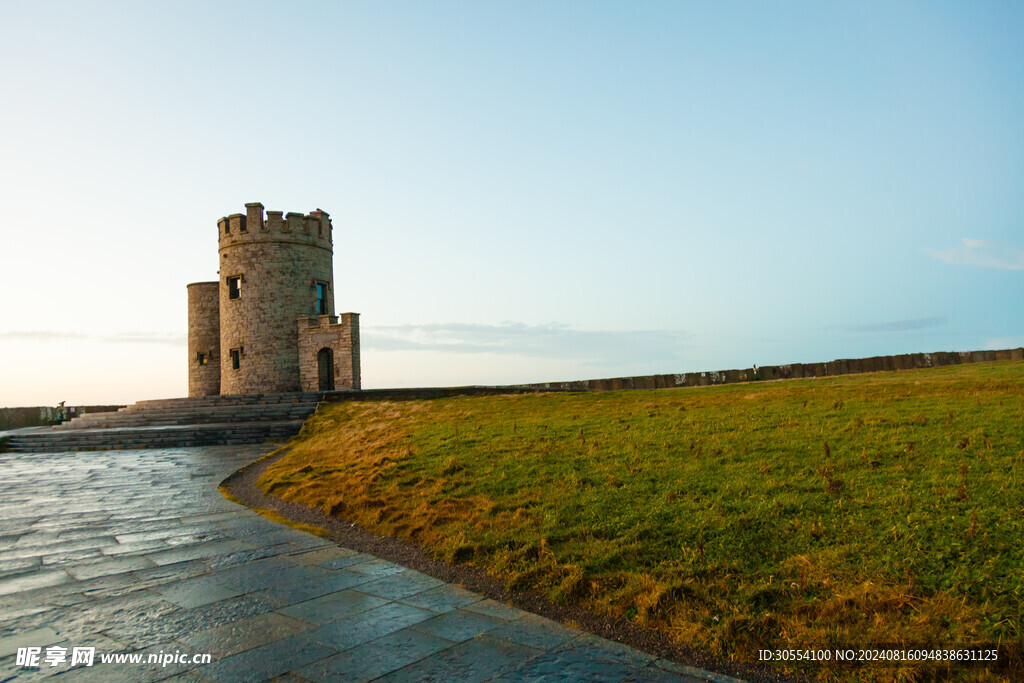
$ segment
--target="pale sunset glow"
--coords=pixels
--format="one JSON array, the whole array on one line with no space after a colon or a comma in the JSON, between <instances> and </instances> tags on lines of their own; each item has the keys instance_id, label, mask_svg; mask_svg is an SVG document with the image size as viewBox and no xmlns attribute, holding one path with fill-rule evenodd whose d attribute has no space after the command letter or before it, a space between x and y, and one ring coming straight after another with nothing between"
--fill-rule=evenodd
<instances>
[{"instance_id":1,"label":"pale sunset glow","mask_svg":"<svg viewBox=\"0 0 1024 683\"><path fill-rule=\"evenodd\" d=\"M0 5L0 241L3 318L0 322L0 406L120 403L187 395L186 284L217 279L217 220L256 201L281 212L328 211L334 223L335 309L361 313L363 388L498 384L681 372L906 353L1024 346L1024 42L1024 6L1019 3L507 2L39 2Z\"/></svg>"}]
</instances>

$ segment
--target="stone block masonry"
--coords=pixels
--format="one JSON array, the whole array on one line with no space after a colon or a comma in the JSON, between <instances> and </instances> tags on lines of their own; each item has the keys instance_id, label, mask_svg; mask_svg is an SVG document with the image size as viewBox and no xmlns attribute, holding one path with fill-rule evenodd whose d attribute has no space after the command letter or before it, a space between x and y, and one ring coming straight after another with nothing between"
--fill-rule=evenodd
<instances>
[{"instance_id":1,"label":"stone block masonry","mask_svg":"<svg viewBox=\"0 0 1024 683\"><path fill-rule=\"evenodd\" d=\"M220 342L219 283L215 281L188 284L188 316L189 396L198 397L219 395L221 377Z\"/></svg>"},{"instance_id":2,"label":"stone block masonry","mask_svg":"<svg viewBox=\"0 0 1024 683\"><path fill-rule=\"evenodd\" d=\"M907 354L856 359L840 359L828 362L783 365L777 366L759 366L757 376L758 380L825 377L883 371L897 371L969 363L1009 360L1024 360L1024 347L1014 349L959 352L942 352ZM527 388L572 391L603 391L640 388L664 388L706 386L751 381L755 379L752 368L744 370L738 369L683 373L671 375L656 375L524 384L519 386Z\"/></svg>"},{"instance_id":3,"label":"stone block masonry","mask_svg":"<svg viewBox=\"0 0 1024 683\"><path fill-rule=\"evenodd\" d=\"M262 204L247 205L248 215L235 214L219 222L221 346L224 359L221 375L221 392L225 394L243 394L293 391L299 389L298 346L295 323L299 316L316 313L317 283L326 288L326 314L333 314L331 229L324 230L323 222L329 223L329 218L321 212L305 217L300 214L288 214L288 222L263 222Z\"/></svg>"},{"instance_id":4,"label":"stone block masonry","mask_svg":"<svg viewBox=\"0 0 1024 683\"><path fill-rule=\"evenodd\" d=\"M243 214L234 214L218 220L219 276L217 283L197 283L189 286L189 395L193 397L217 395L293 392L304 386L300 368L313 365L319 373L321 367L317 355L322 347L313 348L308 338L300 345L298 319L313 316L334 318L333 229L329 215L318 208L308 214L269 211L265 221L263 204L250 203ZM332 358L327 364L334 370L316 385L352 389L359 389L358 315L344 314L337 341L327 347Z\"/></svg>"},{"instance_id":5,"label":"stone block masonry","mask_svg":"<svg viewBox=\"0 0 1024 683\"><path fill-rule=\"evenodd\" d=\"M300 382L301 390L306 392L344 390L357 390L361 389L359 346L359 330L358 313L344 313L339 324L337 316L325 315L301 318L297 322Z\"/></svg>"}]
</instances>

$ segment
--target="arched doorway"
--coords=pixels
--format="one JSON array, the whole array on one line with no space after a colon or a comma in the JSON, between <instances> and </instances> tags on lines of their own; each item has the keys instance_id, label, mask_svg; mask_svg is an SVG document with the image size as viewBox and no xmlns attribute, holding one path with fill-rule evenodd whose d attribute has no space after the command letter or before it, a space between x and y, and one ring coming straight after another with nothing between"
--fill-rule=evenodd
<instances>
[{"instance_id":1,"label":"arched doorway","mask_svg":"<svg viewBox=\"0 0 1024 683\"><path fill-rule=\"evenodd\" d=\"M320 391L333 391L335 388L334 382L333 353L332 349L324 347L317 353L318 371L318 387Z\"/></svg>"}]
</instances>

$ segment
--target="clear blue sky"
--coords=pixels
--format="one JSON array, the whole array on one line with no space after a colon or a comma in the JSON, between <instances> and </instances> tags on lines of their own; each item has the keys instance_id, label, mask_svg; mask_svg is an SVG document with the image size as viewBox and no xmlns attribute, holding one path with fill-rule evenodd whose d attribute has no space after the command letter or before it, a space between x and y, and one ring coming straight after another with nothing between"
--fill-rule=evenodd
<instances>
[{"instance_id":1,"label":"clear blue sky","mask_svg":"<svg viewBox=\"0 0 1024 683\"><path fill-rule=\"evenodd\" d=\"M217 278L216 220L258 200L272 211L328 210L335 224L336 309L362 313L364 387L508 383L703 370L908 352L1024 346L1024 4L1013 2L297 2L0 2L0 292L0 405L119 402L186 394L186 283Z\"/></svg>"}]
</instances>

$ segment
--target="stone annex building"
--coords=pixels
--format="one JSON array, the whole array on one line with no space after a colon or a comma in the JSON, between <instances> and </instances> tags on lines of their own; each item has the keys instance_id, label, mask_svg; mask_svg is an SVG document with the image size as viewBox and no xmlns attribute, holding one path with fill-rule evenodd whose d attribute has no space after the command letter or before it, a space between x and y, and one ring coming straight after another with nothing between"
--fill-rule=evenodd
<instances>
[{"instance_id":1,"label":"stone annex building","mask_svg":"<svg viewBox=\"0 0 1024 683\"><path fill-rule=\"evenodd\" d=\"M233 214L218 221L219 249L219 281L188 284L188 311L189 397L229 394L251 394L303 391L360 390L359 322L357 313L335 314L334 301L332 225L328 214L318 209L308 214L266 211L261 203L249 203L244 214Z\"/></svg>"}]
</instances>

